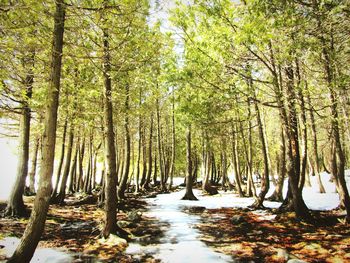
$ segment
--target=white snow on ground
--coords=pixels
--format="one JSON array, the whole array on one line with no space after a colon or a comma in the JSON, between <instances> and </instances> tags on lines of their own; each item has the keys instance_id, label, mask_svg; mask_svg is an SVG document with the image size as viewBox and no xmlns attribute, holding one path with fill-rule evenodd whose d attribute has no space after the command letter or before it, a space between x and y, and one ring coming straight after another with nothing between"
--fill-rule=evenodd
<instances>
[{"instance_id":1,"label":"white snow on ground","mask_svg":"<svg viewBox=\"0 0 350 263\"><path fill-rule=\"evenodd\" d=\"M146 214L160 219L159 220L168 222L170 225L166 232L164 237L160 240L161 244L155 245L142 246L136 243L133 243L128 246L126 253L135 255L146 254L153 254L155 258L159 259L163 262L172 263L203 262L231 262L233 261L231 257L216 252L207 247L205 243L199 240L200 232L196 229L192 227L200 221L200 216L189 214L182 212L183 206L205 206L206 202L210 205L216 202L207 202L212 199L203 196L202 201L186 201L180 200L184 194L184 190L169 194L160 194L155 198L147 200L152 205L151 211ZM194 190L195 194L199 196L201 192L198 190Z\"/></svg>"},{"instance_id":2,"label":"white snow on ground","mask_svg":"<svg viewBox=\"0 0 350 263\"><path fill-rule=\"evenodd\" d=\"M47 248L37 248L31 261L29 262L34 263L69 263L73 261L73 257L69 254L66 252L57 249ZM15 237L7 237L1 240L0 241L0 246L2 246L5 248L0 249L0 254L7 255L5 256L10 257L13 253L18 245L20 241L21 240Z\"/></svg>"}]
</instances>

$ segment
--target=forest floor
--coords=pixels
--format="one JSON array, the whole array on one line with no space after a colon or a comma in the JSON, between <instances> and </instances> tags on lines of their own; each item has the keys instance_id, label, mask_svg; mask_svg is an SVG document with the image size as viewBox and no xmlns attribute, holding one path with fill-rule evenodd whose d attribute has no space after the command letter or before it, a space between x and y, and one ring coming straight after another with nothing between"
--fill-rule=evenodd
<instances>
[{"instance_id":1,"label":"forest floor","mask_svg":"<svg viewBox=\"0 0 350 263\"><path fill-rule=\"evenodd\" d=\"M242 199L236 199L229 192L212 197L203 195L199 196L202 201L196 201L181 207L181 211L188 215L194 215L200 219L193 225L189 226L198 230L200 240L217 252L230 256L234 262L286 262L291 259L299 259L308 262L350 262L350 229L343 221L338 211L334 210L313 212L316 219L315 224L310 224L296 220L293 213L276 214L276 209L252 210L245 208L221 207L200 207L209 203L224 205L226 199L232 207L232 201L236 200L240 203ZM39 244L39 249L59 249L70 256L70 262L160 262L156 253L127 254L125 250L127 246L126 241L115 236L105 240L99 236L103 223L104 212L94 204L85 204L73 205L79 196L75 195L68 198L65 206L51 205L46 222L45 231ZM132 234L132 241L146 247L150 245L156 246L166 238L165 234L169 228L169 223L150 215L153 206L144 199L131 194L125 203L120 204L118 214L119 225ZM29 219L0 218L0 240L9 237L20 238ZM165 195L168 204L178 200L182 192ZM28 207L32 207L34 197L25 197L25 202ZM1 252L2 245L0 241L0 262L7 259ZM5 203L0 203L0 213L5 209ZM197 197L200 191L196 190Z\"/></svg>"},{"instance_id":2,"label":"forest floor","mask_svg":"<svg viewBox=\"0 0 350 263\"><path fill-rule=\"evenodd\" d=\"M38 247L44 249L51 248L55 249L59 248L60 251L69 254L68 260L74 262L158 262L150 255L142 255L142 257L133 258L134 256L125 254L124 252L127 245L126 241L115 236L106 240L99 235L101 231L104 214L103 210L94 204L83 204L75 205L69 204L76 201L76 197L70 196L64 206L56 205L51 205L48 214L45 226L45 230ZM130 233L133 240L142 243L157 243L162 236L163 230L167 225L166 221L162 223L154 218L143 214L147 209L146 202L136 198L130 197L118 212L118 222L124 229ZM9 237L20 238L24 232L28 219L24 218L8 218L0 217L0 240ZM32 208L34 197L25 197L25 203L30 210ZM6 256L1 251L2 245L0 244L0 262L6 260ZM0 215L4 211L6 204L0 202ZM9 241L14 240L10 238Z\"/></svg>"},{"instance_id":3,"label":"forest floor","mask_svg":"<svg viewBox=\"0 0 350 263\"><path fill-rule=\"evenodd\" d=\"M287 262L288 260L297 259L309 262L350 262L350 230L349 226L343 222L344 216L341 216L338 211L334 210L328 211L314 211L315 224L310 224L296 220L294 213L275 214L275 209L252 211L246 208L222 208L218 209L208 209L203 213L200 214L202 222L195 227L201 232L201 240L218 252L229 255L241 262Z\"/></svg>"}]
</instances>

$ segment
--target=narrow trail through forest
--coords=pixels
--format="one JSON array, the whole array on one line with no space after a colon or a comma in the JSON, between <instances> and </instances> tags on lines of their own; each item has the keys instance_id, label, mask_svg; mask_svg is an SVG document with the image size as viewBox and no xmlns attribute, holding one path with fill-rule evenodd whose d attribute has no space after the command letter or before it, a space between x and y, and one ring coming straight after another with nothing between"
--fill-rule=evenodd
<instances>
[{"instance_id":1,"label":"narrow trail through forest","mask_svg":"<svg viewBox=\"0 0 350 263\"><path fill-rule=\"evenodd\" d=\"M157 218L161 221L166 221L169 225L165 232L164 236L160 240L160 244L142 245L138 243L131 243L125 252L134 256L145 254L152 255L154 258L159 259L163 262L175 263L188 262L235 262L231 257L217 252L207 246L204 242L200 240L200 233L194 226L200 223L200 216L195 214L197 212L202 212L207 208L220 207L225 204L224 200L226 196L221 196L217 198L211 197L204 197L205 201L186 201L180 199L184 194L184 190L168 194L160 194L155 198L149 199L148 202L151 206L148 215ZM200 190L194 190L196 196L200 196ZM208 198L213 201L207 202Z\"/></svg>"}]
</instances>

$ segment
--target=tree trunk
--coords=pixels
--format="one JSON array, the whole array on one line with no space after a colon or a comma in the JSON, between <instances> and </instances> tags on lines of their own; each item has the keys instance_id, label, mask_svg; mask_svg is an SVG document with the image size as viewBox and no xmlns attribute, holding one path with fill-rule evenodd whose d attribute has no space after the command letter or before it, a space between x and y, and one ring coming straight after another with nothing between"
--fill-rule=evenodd
<instances>
[{"instance_id":1,"label":"tree trunk","mask_svg":"<svg viewBox=\"0 0 350 263\"><path fill-rule=\"evenodd\" d=\"M34 79L33 73L34 59L35 54L33 51L29 60L30 62L28 66L29 67L29 72L25 80L25 96L22 100L21 103L20 130L19 138L18 159L17 169L16 176L15 184L13 186L6 208L5 215L10 216L26 216L27 214L26 208L23 201L23 195L26 182L26 178L28 174L29 149L30 135L30 128L31 110L29 105L29 101L32 96L32 90Z\"/></svg>"},{"instance_id":2,"label":"tree trunk","mask_svg":"<svg viewBox=\"0 0 350 263\"><path fill-rule=\"evenodd\" d=\"M112 96L111 73L109 38L107 28L103 28L103 63L104 93L104 125L106 134L105 138L106 152L105 150L106 156L107 171L105 181L105 208L104 226L102 231L102 235L104 238L108 238L110 234L117 234L123 236L125 233L117 226L117 197L116 188L117 184L116 161L115 140L113 124L113 113ZM106 4L105 0L104 4Z\"/></svg>"},{"instance_id":3,"label":"tree trunk","mask_svg":"<svg viewBox=\"0 0 350 263\"><path fill-rule=\"evenodd\" d=\"M232 138L232 154L233 162L235 177L235 181L236 189L240 197L242 197L244 196L241 185L240 174L238 173L240 173L237 160L237 143L236 134L237 136L234 126L234 124L232 124L232 132L231 130Z\"/></svg>"},{"instance_id":4,"label":"tree trunk","mask_svg":"<svg viewBox=\"0 0 350 263\"><path fill-rule=\"evenodd\" d=\"M160 100L156 99L157 115L157 140L158 154L160 175L161 191L166 191L165 180L164 166L162 152L161 136L160 117L159 101Z\"/></svg>"},{"instance_id":5,"label":"tree trunk","mask_svg":"<svg viewBox=\"0 0 350 263\"><path fill-rule=\"evenodd\" d=\"M314 161L314 169L313 169L317 179L319 187L319 191L320 193L324 193L326 192L321 179L320 172L320 166L318 150L318 145L316 127L314 114L312 108L310 95L308 92L307 97L307 99L309 108L309 112L311 125L313 149Z\"/></svg>"},{"instance_id":6,"label":"tree trunk","mask_svg":"<svg viewBox=\"0 0 350 263\"><path fill-rule=\"evenodd\" d=\"M173 88L172 104L172 149L171 158L171 162L169 170L170 174L170 183L169 187L171 190L171 188L173 184L173 179L175 172L175 149L176 142L175 123L175 91Z\"/></svg>"},{"instance_id":7,"label":"tree trunk","mask_svg":"<svg viewBox=\"0 0 350 263\"><path fill-rule=\"evenodd\" d=\"M30 180L30 184L29 188L31 193L34 194L35 192L35 179L37 167L38 154L39 150L40 141L39 136L35 139L34 146L34 148L32 154L31 165L31 169L29 173Z\"/></svg>"},{"instance_id":8,"label":"tree trunk","mask_svg":"<svg viewBox=\"0 0 350 263\"><path fill-rule=\"evenodd\" d=\"M67 181L70 169L71 159L73 147L74 131L74 129L71 125L70 129L68 143L67 150L67 154L64 169L60 186L60 190L56 198L54 196L52 201L55 203L62 204L60 205L64 204L64 198L65 200Z\"/></svg>"},{"instance_id":9,"label":"tree trunk","mask_svg":"<svg viewBox=\"0 0 350 263\"><path fill-rule=\"evenodd\" d=\"M83 181L84 174L83 164L85 153L85 137L84 137L79 150L79 156L78 167L79 169L77 181L77 191L79 191L83 189L84 182Z\"/></svg>"},{"instance_id":10,"label":"tree trunk","mask_svg":"<svg viewBox=\"0 0 350 263\"><path fill-rule=\"evenodd\" d=\"M302 144L303 145L302 149L302 153L301 166L300 175L299 188L303 188L305 183L306 169L307 164L308 150L307 146L308 142L307 131L307 124L306 113L304 95L302 91L301 82L301 76L299 67L299 63L298 59L294 59L296 60L296 65L297 85L298 95L300 103L301 116L302 124L300 124L301 128Z\"/></svg>"},{"instance_id":11,"label":"tree trunk","mask_svg":"<svg viewBox=\"0 0 350 263\"><path fill-rule=\"evenodd\" d=\"M125 118L124 122L125 136L125 159L124 164L123 175L120 183L118 189L118 198L120 199L124 199L125 197L125 191L127 186L127 182L129 177L130 162L131 148L130 136L129 125L129 117L128 113L129 109L129 87L127 83L125 86L126 91L125 108Z\"/></svg>"},{"instance_id":12,"label":"tree trunk","mask_svg":"<svg viewBox=\"0 0 350 263\"><path fill-rule=\"evenodd\" d=\"M70 173L69 178L70 178L69 189L68 188L69 193L74 193L76 190L76 171L77 163L79 148L79 143L76 143L75 151L72 164L70 169Z\"/></svg>"},{"instance_id":13,"label":"tree trunk","mask_svg":"<svg viewBox=\"0 0 350 263\"><path fill-rule=\"evenodd\" d=\"M39 241L44 228L47 213L49 206L52 187L51 183L54 161L56 135L57 113L59 98L61 71L63 40L65 13L65 5L63 0L56 0L56 11L54 15L54 27L52 51L51 74L48 89L47 100L44 123L43 150L43 157L40 172L39 188L34 203L32 213L23 235L19 244L11 258L8 262L25 263L30 262Z\"/></svg>"},{"instance_id":14,"label":"tree trunk","mask_svg":"<svg viewBox=\"0 0 350 263\"><path fill-rule=\"evenodd\" d=\"M144 189L148 189L149 187L149 183L151 182L152 170L152 147L153 129L153 114L151 114L150 132L149 137L148 154L148 166L147 175L145 183L143 187Z\"/></svg>"},{"instance_id":15,"label":"tree trunk","mask_svg":"<svg viewBox=\"0 0 350 263\"><path fill-rule=\"evenodd\" d=\"M54 189L52 193L52 197L55 197L58 191L58 188L59 182L61 178L61 173L63 165L65 153L65 142L66 138L68 121L67 116L63 127L63 132L61 150L61 154L60 158L56 175L56 181Z\"/></svg>"},{"instance_id":16,"label":"tree trunk","mask_svg":"<svg viewBox=\"0 0 350 263\"><path fill-rule=\"evenodd\" d=\"M146 129L144 128L142 140L142 160L143 158L142 165L142 170L141 183L141 187L143 187L146 181L147 177L147 150L146 133Z\"/></svg>"},{"instance_id":17,"label":"tree trunk","mask_svg":"<svg viewBox=\"0 0 350 263\"><path fill-rule=\"evenodd\" d=\"M191 125L188 125L186 134L187 150L187 165L186 184L186 191L184 197L183 196L182 200L199 200L194 196L192 188L193 182L192 173L192 169L191 150Z\"/></svg>"},{"instance_id":18,"label":"tree trunk","mask_svg":"<svg viewBox=\"0 0 350 263\"><path fill-rule=\"evenodd\" d=\"M262 149L264 165L264 172L262 177L261 186L261 190L256 200L252 206L258 208L263 207L263 203L270 186L269 171L269 163L268 156L267 145L264 134L264 129L260 113L260 110L255 96L254 104L257 118L257 119L259 134L260 140L262 145Z\"/></svg>"},{"instance_id":19,"label":"tree trunk","mask_svg":"<svg viewBox=\"0 0 350 263\"><path fill-rule=\"evenodd\" d=\"M298 217L303 219L310 220L311 216L307 207L304 202L302 195L302 190L299 186L300 170L300 154L299 149L298 130L298 126L297 115L295 105L295 100L296 98L293 85L293 81L294 75L292 67L286 66L285 72L287 77L287 81L286 86L287 92L286 96L287 101L287 105L289 114L288 119L285 119L285 127L286 125L288 147L287 154L288 159L287 162L287 172L289 179L290 188L292 196L292 200L294 211Z\"/></svg>"},{"instance_id":20,"label":"tree trunk","mask_svg":"<svg viewBox=\"0 0 350 263\"><path fill-rule=\"evenodd\" d=\"M140 169L141 153L142 135L141 119L141 115L139 115L138 126L138 136L139 134L138 142L138 146L137 159L136 168L135 185L135 192L138 193L139 191L139 185ZM140 96L140 102L141 100L141 94Z\"/></svg>"},{"instance_id":21,"label":"tree trunk","mask_svg":"<svg viewBox=\"0 0 350 263\"><path fill-rule=\"evenodd\" d=\"M203 148L205 147L205 149L203 149L203 153L204 173L204 177L202 187L203 192L208 193L206 194L213 195L218 194L218 192L216 188L212 186L210 182L210 178L211 166L212 166L211 161L212 160L211 155L209 148L208 138L205 138L205 145Z\"/></svg>"},{"instance_id":22,"label":"tree trunk","mask_svg":"<svg viewBox=\"0 0 350 263\"><path fill-rule=\"evenodd\" d=\"M278 178L276 187L274 191L274 192L268 200L282 202L283 200L283 187L286 174L286 149L285 140L284 129L282 125L281 130L281 138L280 153L278 157L277 156L279 164L277 167L278 177Z\"/></svg>"}]
</instances>

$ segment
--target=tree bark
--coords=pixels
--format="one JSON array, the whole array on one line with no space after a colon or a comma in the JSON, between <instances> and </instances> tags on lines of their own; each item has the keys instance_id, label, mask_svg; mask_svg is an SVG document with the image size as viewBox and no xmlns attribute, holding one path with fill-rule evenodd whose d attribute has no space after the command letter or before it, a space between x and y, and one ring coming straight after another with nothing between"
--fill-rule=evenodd
<instances>
[{"instance_id":1,"label":"tree bark","mask_svg":"<svg viewBox=\"0 0 350 263\"><path fill-rule=\"evenodd\" d=\"M175 122L175 91L173 88L172 104L172 149L171 158L171 162L169 170L170 174L170 182L169 186L170 190L173 184L173 179L175 172L175 159L176 147L175 149L176 141Z\"/></svg>"},{"instance_id":2,"label":"tree bark","mask_svg":"<svg viewBox=\"0 0 350 263\"><path fill-rule=\"evenodd\" d=\"M148 167L146 179L145 183L143 187L144 189L148 189L149 187L149 183L151 182L152 170L152 147L153 129L153 114L151 114L150 127L149 141L148 146Z\"/></svg>"},{"instance_id":3,"label":"tree bark","mask_svg":"<svg viewBox=\"0 0 350 263\"><path fill-rule=\"evenodd\" d=\"M70 170L70 174L69 176L70 180L68 192L70 193L74 193L75 192L77 187L76 186L76 173L77 163L79 148L79 143L77 142L75 147L75 151L72 164Z\"/></svg>"},{"instance_id":4,"label":"tree bark","mask_svg":"<svg viewBox=\"0 0 350 263\"><path fill-rule=\"evenodd\" d=\"M58 191L58 188L59 182L61 178L61 173L64 161L65 151L65 145L67 130L68 120L66 116L65 122L63 128L63 132L61 150L61 154L57 170L56 175L56 181L54 189L52 193L52 197L55 197Z\"/></svg>"},{"instance_id":5,"label":"tree bark","mask_svg":"<svg viewBox=\"0 0 350 263\"><path fill-rule=\"evenodd\" d=\"M105 208L104 226L102 231L102 235L104 238L108 238L110 234L125 235L121 231L117 224L117 196L116 189L118 178L117 180L116 165L115 136L113 126L113 113L112 96L111 73L109 38L107 28L103 28L103 65L104 91L104 125L106 134L105 138L106 152L105 150L106 156L107 171L105 181Z\"/></svg>"},{"instance_id":6,"label":"tree bark","mask_svg":"<svg viewBox=\"0 0 350 263\"><path fill-rule=\"evenodd\" d=\"M319 191L320 193L324 193L326 192L321 179L320 172L320 166L318 150L318 145L316 127L314 114L312 108L310 95L308 92L307 96L307 100L309 109L309 113L311 125L312 137L313 148L314 162L314 172L316 176L318 183L319 187Z\"/></svg>"},{"instance_id":7,"label":"tree bark","mask_svg":"<svg viewBox=\"0 0 350 263\"><path fill-rule=\"evenodd\" d=\"M261 183L261 190L256 200L252 206L258 208L263 207L263 203L270 186L269 171L269 163L268 156L267 145L264 134L264 129L262 121L259 107L256 101L257 101L255 96L255 98L254 103L258 126L260 140L262 145L262 149L264 165L264 172L262 178L263 176Z\"/></svg>"},{"instance_id":8,"label":"tree bark","mask_svg":"<svg viewBox=\"0 0 350 263\"><path fill-rule=\"evenodd\" d=\"M120 199L124 199L125 197L125 191L127 186L127 182L129 177L130 162L131 148L131 144L129 126L129 117L128 113L129 109L129 86L127 83L125 86L126 93L125 102L125 117L124 121L125 137L125 159L124 164L123 175L120 183L118 189L118 198Z\"/></svg>"},{"instance_id":9,"label":"tree bark","mask_svg":"<svg viewBox=\"0 0 350 263\"><path fill-rule=\"evenodd\" d=\"M13 186L7 205L5 212L5 215L10 216L24 216L28 215L25 205L24 206L23 196L26 180L28 173L29 150L30 134L30 128L31 110L29 105L29 101L32 96L32 91L34 79L33 71L34 63L34 58L35 54L33 51L30 57L28 65L29 69L29 72L25 80L25 97L21 101L20 131L19 137L18 160L16 176L15 184Z\"/></svg>"},{"instance_id":10,"label":"tree bark","mask_svg":"<svg viewBox=\"0 0 350 263\"><path fill-rule=\"evenodd\" d=\"M37 168L37 164L39 149L40 142L39 135L35 140L34 144L34 148L32 154L31 165L31 169L29 173L30 180L30 184L29 188L31 193L34 194L35 192L35 179Z\"/></svg>"},{"instance_id":11,"label":"tree bark","mask_svg":"<svg viewBox=\"0 0 350 263\"><path fill-rule=\"evenodd\" d=\"M231 133L232 137L232 154L235 177L235 183L236 189L240 197L243 197L244 195L242 189L240 177L240 173L237 160L237 137L235 126L232 122L232 129Z\"/></svg>"},{"instance_id":12,"label":"tree bark","mask_svg":"<svg viewBox=\"0 0 350 263\"><path fill-rule=\"evenodd\" d=\"M160 116L159 101L157 97L156 101L157 113L157 140L158 154L160 175L161 191L166 191L165 180L165 176L163 159L162 152L161 135Z\"/></svg>"},{"instance_id":13,"label":"tree bark","mask_svg":"<svg viewBox=\"0 0 350 263\"><path fill-rule=\"evenodd\" d=\"M287 154L288 159L287 162L287 172L289 179L290 191L291 189L293 207L297 217L307 220L311 220L311 216L308 209L303 200L302 195L302 188L299 188L300 170L300 154L299 150L298 127L298 123L296 110L295 106L295 102L296 98L294 89L293 84L294 75L293 70L291 66L286 66L285 71L287 78L286 89L286 93L287 104L289 115L287 119L285 119L285 125L287 133L287 142L288 147Z\"/></svg>"},{"instance_id":14,"label":"tree bark","mask_svg":"<svg viewBox=\"0 0 350 263\"><path fill-rule=\"evenodd\" d=\"M191 125L188 125L186 134L187 150L187 165L186 184L186 191L184 197L183 196L182 200L198 200L193 193L192 186L193 185L192 170L191 150Z\"/></svg>"},{"instance_id":15,"label":"tree bark","mask_svg":"<svg viewBox=\"0 0 350 263\"><path fill-rule=\"evenodd\" d=\"M13 263L25 263L30 262L39 241L44 228L47 213L49 206L52 187L51 182L53 169L56 137L57 113L59 98L61 71L63 41L65 12L65 5L63 0L56 0L56 10L54 16L54 28L52 49L51 72L48 90L47 101L44 122L43 151L43 158L40 173L39 188L34 203L32 213L20 242L14 253L8 262Z\"/></svg>"},{"instance_id":16,"label":"tree bark","mask_svg":"<svg viewBox=\"0 0 350 263\"><path fill-rule=\"evenodd\" d=\"M66 193L67 181L70 169L70 165L71 163L73 146L74 134L74 129L71 125L70 129L68 143L67 150L67 154L64 169L60 186L60 190L57 196L52 198L54 199L52 201L53 203L57 203L63 206Z\"/></svg>"}]
</instances>

